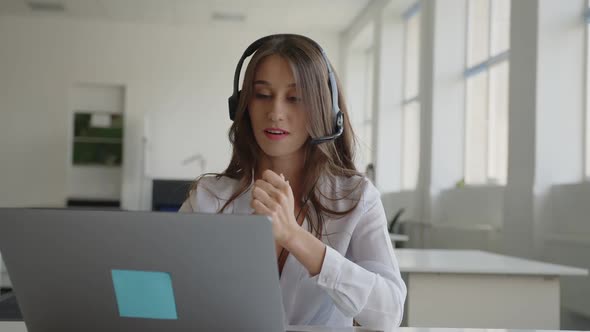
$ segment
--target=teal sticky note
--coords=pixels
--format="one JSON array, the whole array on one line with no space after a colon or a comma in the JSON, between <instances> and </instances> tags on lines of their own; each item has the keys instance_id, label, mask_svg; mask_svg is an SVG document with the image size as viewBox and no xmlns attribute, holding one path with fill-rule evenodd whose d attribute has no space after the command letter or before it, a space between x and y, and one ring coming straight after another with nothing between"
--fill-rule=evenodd
<instances>
[{"instance_id":1,"label":"teal sticky note","mask_svg":"<svg viewBox=\"0 0 590 332\"><path fill-rule=\"evenodd\" d=\"M149 271L125 270L112 270L112 277L115 294L120 317L158 319L178 319L172 283L169 273Z\"/></svg>"}]
</instances>

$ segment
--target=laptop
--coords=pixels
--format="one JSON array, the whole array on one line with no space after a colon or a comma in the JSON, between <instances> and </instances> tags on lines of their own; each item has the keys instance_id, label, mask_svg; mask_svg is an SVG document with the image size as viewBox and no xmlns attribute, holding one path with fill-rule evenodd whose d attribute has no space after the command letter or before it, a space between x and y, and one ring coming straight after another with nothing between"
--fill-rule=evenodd
<instances>
[{"instance_id":1,"label":"laptop","mask_svg":"<svg viewBox=\"0 0 590 332\"><path fill-rule=\"evenodd\" d=\"M20 209L0 209L0 251L5 262L28 332L63 331L77 331L99 332L109 331L185 331L208 330L235 331L286 331L271 223L266 217L250 215L202 214L71 210Z\"/></svg>"}]
</instances>

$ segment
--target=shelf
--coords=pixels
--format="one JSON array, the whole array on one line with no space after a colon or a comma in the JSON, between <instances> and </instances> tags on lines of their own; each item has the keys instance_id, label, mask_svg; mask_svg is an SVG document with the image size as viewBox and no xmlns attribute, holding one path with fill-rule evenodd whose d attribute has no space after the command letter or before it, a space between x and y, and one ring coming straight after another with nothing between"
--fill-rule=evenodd
<instances>
[{"instance_id":1,"label":"shelf","mask_svg":"<svg viewBox=\"0 0 590 332\"><path fill-rule=\"evenodd\" d=\"M123 140L119 138L114 138L94 137L74 137L74 143L91 143L112 144L122 144Z\"/></svg>"}]
</instances>

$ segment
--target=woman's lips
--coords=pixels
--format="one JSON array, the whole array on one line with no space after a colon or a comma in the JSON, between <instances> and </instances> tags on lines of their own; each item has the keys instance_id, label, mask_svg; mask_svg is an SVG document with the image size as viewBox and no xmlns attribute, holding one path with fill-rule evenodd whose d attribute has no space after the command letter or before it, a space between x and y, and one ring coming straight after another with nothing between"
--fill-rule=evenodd
<instances>
[{"instance_id":1,"label":"woman's lips","mask_svg":"<svg viewBox=\"0 0 590 332\"><path fill-rule=\"evenodd\" d=\"M272 140L280 140L286 138L289 134L289 132L283 129L279 128L266 128L264 131L265 136Z\"/></svg>"}]
</instances>

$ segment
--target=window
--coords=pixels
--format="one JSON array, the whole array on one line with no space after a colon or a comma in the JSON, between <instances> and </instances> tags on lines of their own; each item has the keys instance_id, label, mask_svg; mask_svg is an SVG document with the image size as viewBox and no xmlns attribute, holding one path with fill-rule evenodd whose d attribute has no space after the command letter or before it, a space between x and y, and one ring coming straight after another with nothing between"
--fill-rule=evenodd
<instances>
[{"instance_id":1,"label":"window","mask_svg":"<svg viewBox=\"0 0 590 332\"><path fill-rule=\"evenodd\" d=\"M508 137L508 94L510 26L510 0L468 0L467 33L467 50L465 75L466 83L465 149L465 184L505 184L507 175Z\"/></svg>"},{"instance_id":2,"label":"window","mask_svg":"<svg viewBox=\"0 0 590 332\"><path fill-rule=\"evenodd\" d=\"M419 98L420 52L420 7L418 2L407 10L403 15L404 21L404 59L402 115L401 141L401 186L403 190L413 190L417 187L419 164L420 140L420 102Z\"/></svg>"},{"instance_id":3,"label":"window","mask_svg":"<svg viewBox=\"0 0 590 332\"><path fill-rule=\"evenodd\" d=\"M372 140L373 130L372 116L373 110L373 73L374 55L373 48L369 47L364 54L364 60L365 70L364 81L365 79L363 98L363 112L361 136L363 166L362 170L366 170L367 166L373 163L373 138Z\"/></svg>"},{"instance_id":4,"label":"window","mask_svg":"<svg viewBox=\"0 0 590 332\"><path fill-rule=\"evenodd\" d=\"M346 88L350 93L348 96L348 103L350 120L355 131L357 148L358 153L355 159L355 166L362 171L366 171L368 166L374 162L373 141L373 105L373 85L375 65L374 60L373 33L374 26L369 23L355 38L352 42L347 51L346 69L347 73Z\"/></svg>"},{"instance_id":5,"label":"window","mask_svg":"<svg viewBox=\"0 0 590 332\"><path fill-rule=\"evenodd\" d=\"M586 46L586 114L585 118L586 122L585 131L585 177L590 180L590 0L588 0L587 5L585 16L587 25L586 32L587 43Z\"/></svg>"}]
</instances>

